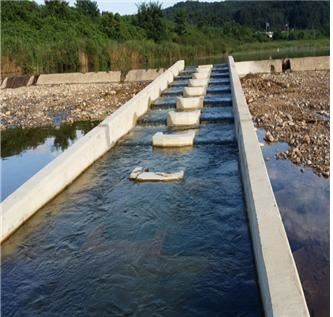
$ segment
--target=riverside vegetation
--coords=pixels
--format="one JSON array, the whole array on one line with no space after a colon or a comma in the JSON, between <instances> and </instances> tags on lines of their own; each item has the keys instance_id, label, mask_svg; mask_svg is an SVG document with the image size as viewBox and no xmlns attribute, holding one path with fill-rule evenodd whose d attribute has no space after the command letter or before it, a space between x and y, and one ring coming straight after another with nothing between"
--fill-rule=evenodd
<instances>
[{"instance_id":1,"label":"riverside vegetation","mask_svg":"<svg viewBox=\"0 0 333 317\"><path fill-rule=\"evenodd\" d=\"M163 11L161 4L156 2L142 3L138 5L137 15L122 16L108 12L100 12L96 2L89 0L76 0L74 7L62 0L46 0L44 5L25 0L23 1L1 1L1 52L2 74L16 74L20 73L31 74L78 71L123 70L145 66L156 67L165 66L185 57L189 59L232 53L237 51L279 47L315 46L329 47L329 2L324 1L310 2L301 1L275 2L248 2L230 1L207 3L193 1L181 2ZM273 39L268 39L265 33L266 28L274 32Z\"/></svg>"}]
</instances>

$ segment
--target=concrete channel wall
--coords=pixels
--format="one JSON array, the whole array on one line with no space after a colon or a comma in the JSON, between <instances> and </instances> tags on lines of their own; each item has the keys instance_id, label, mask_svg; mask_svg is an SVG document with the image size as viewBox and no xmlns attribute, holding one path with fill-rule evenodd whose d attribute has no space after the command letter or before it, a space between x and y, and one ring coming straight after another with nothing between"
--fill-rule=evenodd
<instances>
[{"instance_id":1,"label":"concrete channel wall","mask_svg":"<svg viewBox=\"0 0 333 317\"><path fill-rule=\"evenodd\" d=\"M26 182L1 203L2 221L1 242L7 238L38 210L44 205L58 194L95 161L115 145L118 140L129 132L136 124L137 119L146 113L151 103L158 98L163 90L167 88L177 74L184 69L184 61L178 61L172 66L158 77L135 96L74 144Z\"/></svg>"},{"instance_id":2,"label":"concrete channel wall","mask_svg":"<svg viewBox=\"0 0 333 317\"><path fill-rule=\"evenodd\" d=\"M273 59L271 60L245 61L235 63L237 72L239 76L244 76L250 73L263 73L278 72L282 72L283 59ZM330 70L330 56L320 56L318 57L308 57L296 58L284 59L285 63L288 59L290 63L290 71L298 71L321 70Z\"/></svg>"},{"instance_id":3,"label":"concrete channel wall","mask_svg":"<svg viewBox=\"0 0 333 317\"><path fill-rule=\"evenodd\" d=\"M266 317L304 317L309 315L301 284L285 230L266 169L252 120L241 85L237 68L232 57L228 57L232 93L236 132L240 157L240 164L251 234L264 310Z\"/></svg>"}]
</instances>

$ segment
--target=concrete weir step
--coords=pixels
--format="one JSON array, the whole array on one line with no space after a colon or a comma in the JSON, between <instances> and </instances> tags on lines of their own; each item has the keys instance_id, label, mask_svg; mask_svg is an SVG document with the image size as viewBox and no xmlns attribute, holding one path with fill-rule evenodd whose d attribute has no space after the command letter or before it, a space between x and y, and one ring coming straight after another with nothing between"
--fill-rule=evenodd
<instances>
[{"instance_id":1,"label":"concrete weir step","mask_svg":"<svg viewBox=\"0 0 333 317\"><path fill-rule=\"evenodd\" d=\"M204 107L228 107L232 106L232 99L230 94L216 95L218 94L212 95L207 94L204 98L204 99L203 103ZM181 98L180 97L174 96L167 96L158 99L152 104L151 109L153 110L174 109L176 108L177 98ZM197 97L192 97L195 98L199 98Z\"/></svg>"},{"instance_id":2,"label":"concrete weir step","mask_svg":"<svg viewBox=\"0 0 333 317\"><path fill-rule=\"evenodd\" d=\"M176 80L169 84L169 87L177 87L196 86L201 86L206 85L205 82L207 80L203 79L201 84L200 80L201 82L201 79L195 79L189 78L191 79ZM215 78L211 79L211 77L208 81L207 85L210 86L219 85L223 86L227 85L229 86L230 85L230 81L229 78Z\"/></svg>"},{"instance_id":3,"label":"concrete weir step","mask_svg":"<svg viewBox=\"0 0 333 317\"><path fill-rule=\"evenodd\" d=\"M217 70L213 69L210 74L210 78L221 78L219 79L225 78L229 78L229 71L227 70ZM196 71L193 71L189 72L181 72L177 77L176 75L175 80L184 80L193 78L193 74L197 72Z\"/></svg>"},{"instance_id":4,"label":"concrete weir step","mask_svg":"<svg viewBox=\"0 0 333 317\"><path fill-rule=\"evenodd\" d=\"M228 85L211 85L213 86L204 87L207 89L206 94L229 94L231 93L230 86ZM184 91L184 88L191 88L189 91L191 90L195 91L195 89L191 89L194 88L201 88L199 87L190 87L186 86L188 87L170 87L165 90L162 94L163 97L172 96L179 96L183 95ZM192 96L199 96L196 94Z\"/></svg>"},{"instance_id":5,"label":"concrete weir step","mask_svg":"<svg viewBox=\"0 0 333 317\"><path fill-rule=\"evenodd\" d=\"M205 107L200 110L200 124L220 123L221 124L232 122L234 117L232 107L224 107L221 109L217 107ZM169 109L163 109L161 110L152 110L144 117L139 119L137 123L140 126L167 126L167 117L170 112ZM177 114L185 113L187 112L180 112L176 111Z\"/></svg>"}]
</instances>

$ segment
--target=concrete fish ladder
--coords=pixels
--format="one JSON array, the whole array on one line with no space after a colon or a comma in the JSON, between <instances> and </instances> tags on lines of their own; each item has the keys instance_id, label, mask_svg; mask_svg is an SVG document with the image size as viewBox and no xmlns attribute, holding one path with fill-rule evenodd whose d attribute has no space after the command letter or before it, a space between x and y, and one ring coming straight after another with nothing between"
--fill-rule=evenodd
<instances>
[{"instance_id":1,"label":"concrete fish ladder","mask_svg":"<svg viewBox=\"0 0 333 317\"><path fill-rule=\"evenodd\" d=\"M152 139L153 146L158 147L180 147L193 146L196 132L194 131L186 131L186 132L167 134L161 132L157 132ZM167 125L170 127L184 127L182 128L198 127L200 123L200 110L192 111L185 111L185 107L178 112L174 111L169 111L167 118ZM193 99L192 96L200 97L195 99L194 103L198 103L197 99L202 98L207 92L207 87L197 86L199 87L183 87L183 93L184 97L190 97L190 104L194 105L193 104ZM200 65L196 70L193 76L204 73L210 76L212 65ZM183 98L180 102L181 105L184 105L184 103L187 98ZM176 104L177 109L178 108L179 100L178 98Z\"/></svg>"},{"instance_id":2,"label":"concrete fish ladder","mask_svg":"<svg viewBox=\"0 0 333 317\"><path fill-rule=\"evenodd\" d=\"M178 61L135 96L78 141L36 174L21 186L1 203L2 220L1 237L1 243L5 240L38 210L58 194L77 178L80 174L111 148L115 145L118 140L129 132L136 124L137 119L146 113L151 103L158 98L160 94L185 66L184 61Z\"/></svg>"}]
</instances>

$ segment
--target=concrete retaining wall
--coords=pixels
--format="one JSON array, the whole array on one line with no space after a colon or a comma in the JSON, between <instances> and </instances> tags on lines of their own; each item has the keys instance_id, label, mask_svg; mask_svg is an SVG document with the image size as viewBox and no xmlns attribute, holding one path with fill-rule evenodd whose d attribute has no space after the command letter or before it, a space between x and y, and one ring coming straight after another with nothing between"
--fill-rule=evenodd
<instances>
[{"instance_id":1,"label":"concrete retaining wall","mask_svg":"<svg viewBox=\"0 0 333 317\"><path fill-rule=\"evenodd\" d=\"M271 60L249 61L235 62L237 72L241 77L251 73L255 74L256 73L282 72L282 67L283 59L273 59ZM329 70L330 68L329 62L330 56L320 56L318 57L314 57L292 58L289 59L290 63L291 71L296 71L319 70Z\"/></svg>"},{"instance_id":2,"label":"concrete retaining wall","mask_svg":"<svg viewBox=\"0 0 333 317\"><path fill-rule=\"evenodd\" d=\"M236 131L240 156L240 163L250 228L264 310L266 317L308 317L309 315L301 284L280 214L269 179L252 120L241 85L237 68L232 57L228 57L228 62L230 69L230 75Z\"/></svg>"},{"instance_id":3,"label":"concrete retaining wall","mask_svg":"<svg viewBox=\"0 0 333 317\"><path fill-rule=\"evenodd\" d=\"M2 80L0 88L2 89L6 88L7 83L8 79L8 77L6 77Z\"/></svg>"},{"instance_id":4,"label":"concrete retaining wall","mask_svg":"<svg viewBox=\"0 0 333 317\"><path fill-rule=\"evenodd\" d=\"M8 88L16 88L24 86L28 86L32 85L35 81L35 76L25 75L18 75L20 76L7 77L4 79L1 85L1 89Z\"/></svg>"},{"instance_id":5,"label":"concrete retaining wall","mask_svg":"<svg viewBox=\"0 0 333 317\"><path fill-rule=\"evenodd\" d=\"M184 69L184 61L178 61L119 109L103 121L78 141L36 174L14 192L1 203L2 217L1 243L8 237L40 208L53 198L72 182L87 168L95 161L115 145L118 140L125 135L135 126L137 119L147 111L151 102L158 98L161 92L168 87L168 85L180 71Z\"/></svg>"},{"instance_id":6,"label":"concrete retaining wall","mask_svg":"<svg viewBox=\"0 0 333 317\"><path fill-rule=\"evenodd\" d=\"M237 74L238 72L239 76L243 76L250 73L263 73L278 72L282 72L282 61L280 60L263 60L259 61L246 61L234 63L236 64Z\"/></svg>"},{"instance_id":7,"label":"concrete retaining wall","mask_svg":"<svg viewBox=\"0 0 333 317\"><path fill-rule=\"evenodd\" d=\"M104 72L72 73L44 74L37 76L19 75L17 76L7 77L2 81L1 88L17 88L23 86L29 86L33 84L40 85L66 84L89 83L97 83L120 82L122 81L122 75L120 71L115 71L111 72ZM164 72L163 68L159 69L138 69L130 70L127 74L123 74L125 82L148 81L152 81Z\"/></svg>"},{"instance_id":8,"label":"concrete retaining wall","mask_svg":"<svg viewBox=\"0 0 333 317\"><path fill-rule=\"evenodd\" d=\"M99 72L77 73L69 73L47 74L41 74L38 79L36 84L39 85L64 84L85 83L101 83L116 82L120 82L121 76L121 71L112 71L110 72Z\"/></svg>"},{"instance_id":9,"label":"concrete retaining wall","mask_svg":"<svg viewBox=\"0 0 333 317\"><path fill-rule=\"evenodd\" d=\"M162 68L160 69L137 69L131 70L127 73L124 81L126 82L145 81L151 81L158 77L159 75L163 73L164 69Z\"/></svg>"},{"instance_id":10,"label":"concrete retaining wall","mask_svg":"<svg viewBox=\"0 0 333 317\"><path fill-rule=\"evenodd\" d=\"M322 56L320 57L313 57L295 58L291 58L290 61L291 70L293 71L297 71L318 70L329 70L330 68L330 57L328 56Z\"/></svg>"}]
</instances>

